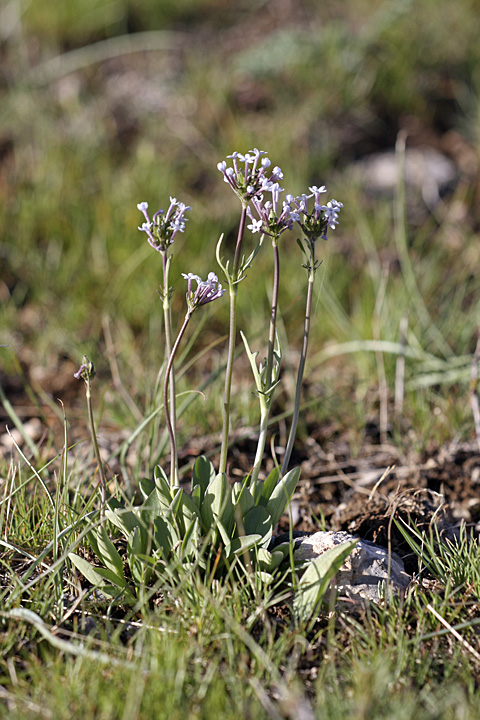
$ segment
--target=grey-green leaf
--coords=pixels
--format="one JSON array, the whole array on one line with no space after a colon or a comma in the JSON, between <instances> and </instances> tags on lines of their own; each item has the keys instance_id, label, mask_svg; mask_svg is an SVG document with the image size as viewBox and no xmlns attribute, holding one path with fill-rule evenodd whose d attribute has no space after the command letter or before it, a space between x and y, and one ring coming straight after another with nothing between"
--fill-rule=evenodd
<instances>
[{"instance_id":1,"label":"grey-green leaf","mask_svg":"<svg viewBox=\"0 0 480 720\"><path fill-rule=\"evenodd\" d=\"M166 521L161 517L157 517L154 521L154 534L153 538L158 550L161 550L164 559L168 560L171 550L176 539L176 532L175 535L175 539L172 535L172 531L173 529L170 523Z\"/></svg>"},{"instance_id":2,"label":"grey-green leaf","mask_svg":"<svg viewBox=\"0 0 480 720\"><path fill-rule=\"evenodd\" d=\"M122 598L129 602L136 602L136 599L130 591L126 588L127 583L124 577L120 578L106 568L94 568L88 561L74 553L69 553L69 558L73 564L79 571L94 587L98 587L104 595L115 598L122 592Z\"/></svg>"},{"instance_id":3,"label":"grey-green leaf","mask_svg":"<svg viewBox=\"0 0 480 720\"><path fill-rule=\"evenodd\" d=\"M96 536L99 557L105 564L107 568L120 577L123 577L123 563L121 557L108 535L104 527L102 525L98 531Z\"/></svg>"},{"instance_id":4,"label":"grey-green leaf","mask_svg":"<svg viewBox=\"0 0 480 720\"><path fill-rule=\"evenodd\" d=\"M267 508L260 506L255 506L246 513L244 520L244 527L246 535L259 534L262 538L262 544L266 544L271 540L273 528L272 520Z\"/></svg>"},{"instance_id":5,"label":"grey-green leaf","mask_svg":"<svg viewBox=\"0 0 480 720\"><path fill-rule=\"evenodd\" d=\"M262 547L257 549L257 559L259 567L261 571L272 572L280 565L284 558L284 555L282 551L277 551L276 549L271 552Z\"/></svg>"},{"instance_id":6,"label":"grey-green leaf","mask_svg":"<svg viewBox=\"0 0 480 720\"><path fill-rule=\"evenodd\" d=\"M234 484L233 491L234 491L235 507L239 508L243 519L249 510L253 508L255 504L253 497L249 489L246 485L241 487L240 483L237 483L238 489Z\"/></svg>"},{"instance_id":7,"label":"grey-green leaf","mask_svg":"<svg viewBox=\"0 0 480 720\"><path fill-rule=\"evenodd\" d=\"M255 503L258 504L267 505L268 501L270 498L277 484L279 475L279 469L275 466L262 484L260 483L256 484L255 499Z\"/></svg>"},{"instance_id":8,"label":"grey-green leaf","mask_svg":"<svg viewBox=\"0 0 480 720\"><path fill-rule=\"evenodd\" d=\"M228 559L233 555L239 555L258 544L262 540L262 536L258 534L242 536L233 539L229 545L225 547L225 554Z\"/></svg>"},{"instance_id":9,"label":"grey-green leaf","mask_svg":"<svg viewBox=\"0 0 480 720\"><path fill-rule=\"evenodd\" d=\"M139 483L139 487L145 501L151 494L156 486L154 482L148 478L142 478Z\"/></svg>"},{"instance_id":10,"label":"grey-green leaf","mask_svg":"<svg viewBox=\"0 0 480 720\"><path fill-rule=\"evenodd\" d=\"M221 520L228 533L231 533L234 521L234 510L231 495L230 486L225 473L219 473L208 485L201 507L201 512L202 528L205 533L214 528L217 520Z\"/></svg>"},{"instance_id":11,"label":"grey-green leaf","mask_svg":"<svg viewBox=\"0 0 480 720\"><path fill-rule=\"evenodd\" d=\"M302 622L308 622L323 598L333 578L357 544L358 540L343 543L326 551L311 563L298 584L293 606L295 617Z\"/></svg>"},{"instance_id":12,"label":"grey-green leaf","mask_svg":"<svg viewBox=\"0 0 480 720\"><path fill-rule=\"evenodd\" d=\"M194 467L192 479L192 488L195 489L198 485L200 501L202 501L208 485L212 482L216 474L213 464L204 456L199 456L196 461Z\"/></svg>"},{"instance_id":13,"label":"grey-green leaf","mask_svg":"<svg viewBox=\"0 0 480 720\"><path fill-rule=\"evenodd\" d=\"M145 575L146 568L140 556L145 554L146 549L143 542L140 528L135 528L128 539L127 548L127 556L132 576L136 583L140 584L146 580Z\"/></svg>"},{"instance_id":14,"label":"grey-green leaf","mask_svg":"<svg viewBox=\"0 0 480 720\"><path fill-rule=\"evenodd\" d=\"M300 476L301 468L294 468L287 473L277 484L271 495L267 505L268 510L271 515L273 527L278 522L285 511L290 501L298 483Z\"/></svg>"},{"instance_id":15,"label":"grey-green leaf","mask_svg":"<svg viewBox=\"0 0 480 720\"><path fill-rule=\"evenodd\" d=\"M139 523L138 519L134 512L126 510L120 502L114 498L112 498L107 502L108 508L106 511L106 517L110 522L121 530L127 537L134 529Z\"/></svg>"}]
</instances>

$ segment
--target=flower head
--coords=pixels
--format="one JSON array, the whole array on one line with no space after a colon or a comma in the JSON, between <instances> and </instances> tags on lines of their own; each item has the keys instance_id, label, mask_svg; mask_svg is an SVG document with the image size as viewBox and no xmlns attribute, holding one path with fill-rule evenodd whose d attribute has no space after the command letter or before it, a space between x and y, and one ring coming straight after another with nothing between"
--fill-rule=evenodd
<instances>
[{"instance_id":1,"label":"flower head","mask_svg":"<svg viewBox=\"0 0 480 720\"><path fill-rule=\"evenodd\" d=\"M226 160L217 164L217 168L224 175L224 180L232 189L240 200L249 200L259 195L268 188L268 183L274 183L283 178L283 173L279 167L274 167L268 178L265 173L272 163L266 156L266 152L255 148L244 155L236 152L226 157L232 160L232 166L227 166Z\"/></svg>"},{"instance_id":2,"label":"flower head","mask_svg":"<svg viewBox=\"0 0 480 720\"><path fill-rule=\"evenodd\" d=\"M173 197L170 197L170 204L166 214L162 208L156 212L151 220L148 214L148 202L142 202L137 204L138 210L143 213L146 221L142 225L137 228L141 231L146 232L149 244L156 250L161 252L165 252L168 246L172 244L178 232L184 232L187 220L184 216L185 212L192 209Z\"/></svg>"},{"instance_id":3,"label":"flower head","mask_svg":"<svg viewBox=\"0 0 480 720\"><path fill-rule=\"evenodd\" d=\"M327 224L330 228L334 229L338 223L338 216L341 208L343 208L343 204L333 199L321 207L327 220Z\"/></svg>"},{"instance_id":4,"label":"flower head","mask_svg":"<svg viewBox=\"0 0 480 720\"><path fill-rule=\"evenodd\" d=\"M327 240L327 232L329 228L334 229L338 223L338 216L343 204L333 199L328 201L326 205L321 204L320 199L320 195L326 192L325 186L311 186L309 189L312 194L310 195L303 194L291 200L290 204L292 208L291 219L299 224L307 238L311 241L315 241L320 237ZM313 209L309 209L309 201L314 198L313 205Z\"/></svg>"},{"instance_id":5,"label":"flower head","mask_svg":"<svg viewBox=\"0 0 480 720\"><path fill-rule=\"evenodd\" d=\"M186 298L190 310L195 310L199 305L204 305L219 298L224 294L225 290L218 281L216 273L210 272L206 281L203 281L199 276L192 273L182 273L182 275L188 282ZM192 282L195 280L197 284L196 291L192 290Z\"/></svg>"},{"instance_id":6,"label":"flower head","mask_svg":"<svg viewBox=\"0 0 480 720\"><path fill-rule=\"evenodd\" d=\"M82 363L80 367L76 373L73 374L76 379L84 379L85 382L89 382L95 375L95 370L93 362L88 358L85 354L82 359Z\"/></svg>"},{"instance_id":7,"label":"flower head","mask_svg":"<svg viewBox=\"0 0 480 720\"><path fill-rule=\"evenodd\" d=\"M258 218L255 218L253 211L249 206L247 209L247 215L252 220L251 224L247 226L253 233L261 232L270 236L276 239L287 229L292 229L296 216L292 217L292 211L291 204L295 198L291 195L287 195L284 201L280 202L280 195L283 191L278 182L267 181L264 187L265 192L271 193L272 198L264 202L264 194L252 197L252 205Z\"/></svg>"}]
</instances>

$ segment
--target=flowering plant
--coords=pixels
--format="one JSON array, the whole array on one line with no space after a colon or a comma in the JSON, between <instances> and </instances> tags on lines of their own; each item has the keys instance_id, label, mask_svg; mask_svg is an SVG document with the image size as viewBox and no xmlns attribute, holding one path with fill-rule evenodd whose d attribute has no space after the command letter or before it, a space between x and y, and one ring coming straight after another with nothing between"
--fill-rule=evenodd
<instances>
[{"instance_id":1,"label":"flowering plant","mask_svg":"<svg viewBox=\"0 0 480 720\"><path fill-rule=\"evenodd\" d=\"M163 302L166 358L163 379L163 407L170 444L170 465L169 476L158 466L153 478L140 481L143 504L128 507L115 498L106 499L106 483L102 472L102 511L98 528L90 530L88 536L92 549L103 565L96 568L77 554L70 554L71 562L106 595L134 603L155 580L174 577L183 568L197 568L210 577L231 573L235 567L255 569L265 583L271 581L277 568L291 557L292 542L271 545L275 527L288 506L300 476L299 468L288 470L298 422L301 390L310 328L313 285L318 264L315 253L318 238L326 240L328 230L336 227L342 204L333 199L322 205L321 197L326 191L325 187L310 186L308 194L297 196L288 194L281 201L283 173L277 165L272 168L265 152L255 149L244 155L236 152L217 165L218 169L241 203L240 221L233 257L226 259L222 253L223 235L217 243L216 256L226 287L212 271L205 281L192 272L181 273L187 282L185 317L175 341L172 336L169 273L172 257L170 249L178 232L185 232L187 206L171 197L168 211L158 210L150 220L146 201L136 205L146 220L138 229L146 233L149 244L161 254L163 277L161 296ZM176 426L175 357L193 314L202 306L222 299L227 292L230 308L225 383L222 410L222 443L218 470L206 458L200 457L194 465L191 494L179 486ZM241 334L252 371L260 407L259 437L252 471L240 482L231 484L227 473L232 377L237 338L237 299L240 285L265 239L270 238L273 254L273 287L266 357L262 363L257 363L258 352L252 352L245 334ZM307 270L307 289L303 341L297 375L294 409L282 466L276 466L263 482L258 479L265 450L268 420L274 392L280 381L281 351L276 328L280 272L279 241L284 232L301 229L302 238L297 241L304 255L303 267ZM118 551L106 532L103 515L123 534L126 541L128 572ZM248 255L244 251L245 229L261 238ZM77 375L84 379L89 393L91 374L88 357ZM89 405L93 438L95 432Z\"/></svg>"}]
</instances>

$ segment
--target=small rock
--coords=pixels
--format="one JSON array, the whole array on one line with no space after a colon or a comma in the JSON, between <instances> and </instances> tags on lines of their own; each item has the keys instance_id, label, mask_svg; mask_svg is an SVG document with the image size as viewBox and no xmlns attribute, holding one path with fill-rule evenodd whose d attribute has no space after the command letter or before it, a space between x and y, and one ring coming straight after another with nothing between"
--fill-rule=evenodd
<instances>
[{"instance_id":1,"label":"small rock","mask_svg":"<svg viewBox=\"0 0 480 720\"><path fill-rule=\"evenodd\" d=\"M336 586L339 594L356 601L368 600L377 603L381 602L389 593L403 594L411 579L405 571L403 562L397 554L366 540L360 539L352 552L340 569L336 576ZM295 560L301 562L315 559L323 553L337 545L354 540L355 537L345 532L318 532L311 535L307 535L296 539Z\"/></svg>"},{"instance_id":2,"label":"small rock","mask_svg":"<svg viewBox=\"0 0 480 720\"><path fill-rule=\"evenodd\" d=\"M434 206L446 189L455 185L458 175L457 167L448 157L432 148L407 148L405 154L405 179L407 187L421 192L428 207ZM354 168L361 178L363 186L368 190L374 193L393 194L397 185L398 161L395 150L374 154L355 163Z\"/></svg>"},{"instance_id":3,"label":"small rock","mask_svg":"<svg viewBox=\"0 0 480 720\"><path fill-rule=\"evenodd\" d=\"M44 431L41 421L37 418L32 418L24 423L23 424L23 433L29 437L30 437L33 442L38 442L42 436ZM24 436L18 429L14 428L8 432L0 436L0 444L9 450L13 449L15 444L21 447L24 443Z\"/></svg>"}]
</instances>

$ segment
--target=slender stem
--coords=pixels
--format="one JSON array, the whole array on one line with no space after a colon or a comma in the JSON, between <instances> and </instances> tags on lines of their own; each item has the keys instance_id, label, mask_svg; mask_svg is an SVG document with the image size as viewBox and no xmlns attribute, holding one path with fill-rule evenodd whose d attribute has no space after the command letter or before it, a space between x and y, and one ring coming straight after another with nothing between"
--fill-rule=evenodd
<instances>
[{"instance_id":1,"label":"slender stem","mask_svg":"<svg viewBox=\"0 0 480 720\"><path fill-rule=\"evenodd\" d=\"M165 373L165 377L163 393L164 410L166 423L170 441L171 451L170 484L172 488L178 484L178 459L176 442L176 438L172 424L168 401L169 380L172 369L175 356L179 345L194 310L190 309L187 313L170 355Z\"/></svg>"},{"instance_id":2,"label":"slender stem","mask_svg":"<svg viewBox=\"0 0 480 720\"><path fill-rule=\"evenodd\" d=\"M242 252L242 245L245 226L247 205L242 205L242 209L239 226L232 271L232 275L228 278L230 305L229 333L225 382L223 408L222 412L223 418L221 453L219 468L219 472L223 474L226 470L230 422L231 387L233 371L233 366L236 342L236 309L238 289L238 284Z\"/></svg>"},{"instance_id":3,"label":"slender stem","mask_svg":"<svg viewBox=\"0 0 480 720\"><path fill-rule=\"evenodd\" d=\"M272 296L272 301L269 332L266 372L266 380L267 388L270 387L273 381L273 369L274 353L276 334L276 324L278 300L280 269L280 261L279 256L278 243L276 239L272 239L272 245L274 253L274 278Z\"/></svg>"},{"instance_id":4,"label":"slender stem","mask_svg":"<svg viewBox=\"0 0 480 720\"><path fill-rule=\"evenodd\" d=\"M262 462L267 436L269 412L269 403L265 400L260 404L261 412L259 434L254 462L254 466L251 477L250 486L249 488L253 496Z\"/></svg>"},{"instance_id":5,"label":"slender stem","mask_svg":"<svg viewBox=\"0 0 480 720\"><path fill-rule=\"evenodd\" d=\"M274 275L268 344L265 379L265 394L264 399L261 403L261 415L259 435L250 488L252 492L257 482L267 438L267 434L268 420L272 397L270 390L275 379L274 374L274 354L276 334L276 321L277 315L280 269L280 262L277 238L271 240L274 253Z\"/></svg>"},{"instance_id":6,"label":"slender stem","mask_svg":"<svg viewBox=\"0 0 480 720\"><path fill-rule=\"evenodd\" d=\"M237 282L240 268L242 253L243 238L246 220L247 204L242 204L242 208L238 231L232 273L233 280Z\"/></svg>"},{"instance_id":7,"label":"slender stem","mask_svg":"<svg viewBox=\"0 0 480 720\"><path fill-rule=\"evenodd\" d=\"M309 241L310 245L310 263L308 269L308 281L304 328L302 348L298 370L297 377L294 407L292 422L290 430L281 471L284 476L288 470L291 455L295 439L299 416L302 385L307 352L311 319L311 313L313 293L313 286L316 272L315 263L315 246L314 241Z\"/></svg>"},{"instance_id":8,"label":"slender stem","mask_svg":"<svg viewBox=\"0 0 480 720\"><path fill-rule=\"evenodd\" d=\"M101 515L103 518L105 511L107 488L107 483L102 460L101 459L100 452L95 427L92 404L90 381L88 378L86 384L86 397L89 421L94 449L101 481Z\"/></svg>"},{"instance_id":9,"label":"slender stem","mask_svg":"<svg viewBox=\"0 0 480 720\"><path fill-rule=\"evenodd\" d=\"M170 291L169 288L169 272L170 262L167 257L167 251L162 251L163 279L163 300L164 322L165 344L165 358L167 359L171 356L172 348L171 317ZM174 367L172 366L170 373L169 388L169 411L172 431L176 447L176 384ZM175 463L174 474L178 478L178 454L175 452L173 459Z\"/></svg>"}]
</instances>

